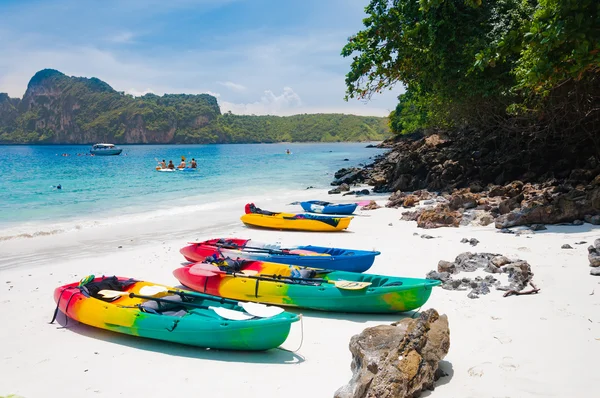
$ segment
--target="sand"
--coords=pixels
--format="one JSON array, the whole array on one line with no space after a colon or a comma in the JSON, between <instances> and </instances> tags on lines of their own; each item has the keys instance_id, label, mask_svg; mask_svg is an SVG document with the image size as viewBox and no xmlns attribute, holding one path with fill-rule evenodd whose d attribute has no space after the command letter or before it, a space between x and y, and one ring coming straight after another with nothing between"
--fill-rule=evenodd
<instances>
[{"instance_id":1,"label":"sand","mask_svg":"<svg viewBox=\"0 0 600 398\"><path fill-rule=\"evenodd\" d=\"M261 241L381 250L370 273L423 278L441 259L451 261L461 252L492 252L529 261L541 292L537 295L504 297L496 290L478 299L468 299L466 291L447 291L436 287L423 309L433 308L448 315L451 333L451 350L440 366L450 375L439 380L435 390L422 395L433 397L593 397L596 358L600 358L600 279L589 274L587 246L600 236L600 228L587 224L580 226L549 226L547 230L519 236L500 233L491 226L421 230L413 222L399 221L402 210L385 208L358 212L347 233L307 233L249 229L239 221L244 205L235 203L220 209L209 209L118 224L83 228L56 235L0 241L0 309L4 319L0 331L0 395L16 394L23 397L163 397L167 396L240 397L329 397L351 378L349 339L365 328L402 319L402 315L369 315L322 313L306 310L292 310L303 314L303 324L295 323L283 348L294 350L303 342L299 352L273 350L261 353L215 351L127 336L89 327L73 321L49 324L55 305L51 295L57 286L79 280L89 274L121 275L177 286L172 270L185 260L177 251L189 241L219 237L246 237ZM300 207L286 205L294 200L328 198L340 202L356 197L327 196L324 190L310 190L255 203L258 207L278 211L301 211ZM481 242L475 247L459 242L462 238L474 238ZM435 239L423 239L413 233L433 235ZM378 204L385 205L385 196L377 196ZM560 249L567 242L574 249Z\"/></svg>"}]
</instances>

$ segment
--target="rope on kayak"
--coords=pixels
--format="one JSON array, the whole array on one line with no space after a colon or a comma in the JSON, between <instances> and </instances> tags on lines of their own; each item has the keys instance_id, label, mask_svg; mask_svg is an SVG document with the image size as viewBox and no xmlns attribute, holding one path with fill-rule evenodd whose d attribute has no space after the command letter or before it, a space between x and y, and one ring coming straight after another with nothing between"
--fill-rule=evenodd
<instances>
[{"instance_id":1,"label":"rope on kayak","mask_svg":"<svg viewBox=\"0 0 600 398\"><path fill-rule=\"evenodd\" d=\"M57 305L54 312L52 319L49 323L50 324L54 323L54 322L56 319L58 314L60 302L61 302L63 293L68 289L74 288L72 287L67 287L61 290L59 298L57 302ZM68 308L70 301L73 296L74 295L72 295L67 303L66 312L68 309ZM68 317L69 316L65 317L68 318ZM66 322L65 325L66 327Z\"/></svg>"},{"instance_id":2,"label":"rope on kayak","mask_svg":"<svg viewBox=\"0 0 600 398\"><path fill-rule=\"evenodd\" d=\"M413 311L413 315L411 317L413 320L417 314L420 314L420 311L422 307L421 305L417 310L418 311Z\"/></svg>"},{"instance_id":3,"label":"rope on kayak","mask_svg":"<svg viewBox=\"0 0 600 398\"><path fill-rule=\"evenodd\" d=\"M301 327L301 339L299 347L295 350L289 350L281 347L277 347L278 349L289 352L294 353L295 353L300 350L303 344L303 318L302 314L299 314L300 321Z\"/></svg>"}]
</instances>

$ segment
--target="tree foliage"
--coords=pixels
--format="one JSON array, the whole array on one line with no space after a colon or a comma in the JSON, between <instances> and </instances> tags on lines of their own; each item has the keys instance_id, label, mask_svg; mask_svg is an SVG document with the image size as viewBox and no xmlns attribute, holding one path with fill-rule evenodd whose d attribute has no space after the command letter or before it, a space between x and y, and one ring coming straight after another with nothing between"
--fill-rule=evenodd
<instances>
[{"instance_id":1,"label":"tree foliage","mask_svg":"<svg viewBox=\"0 0 600 398\"><path fill-rule=\"evenodd\" d=\"M396 132L408 132L431 127L458 127L462 125L543 130L564 128L550 115L559 113L570 123L588 130L598 119L600 56L600 1L589 0L372 0L365 10L367 15L363 21L365 28L350 38L342 51L342 56L352 56L351 68L346 77L347 98L366 98L399 82L406 86L406 93L399 97L400 103L390 117L390 127Z\"/></svg>"}]
</instances>

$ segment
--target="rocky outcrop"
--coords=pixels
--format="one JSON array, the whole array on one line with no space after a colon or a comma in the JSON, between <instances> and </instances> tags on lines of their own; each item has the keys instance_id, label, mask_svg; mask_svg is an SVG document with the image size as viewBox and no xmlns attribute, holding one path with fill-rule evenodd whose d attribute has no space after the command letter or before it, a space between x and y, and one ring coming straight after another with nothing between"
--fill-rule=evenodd
<instances>
[{"instance_id":1,"label":"rocky outcrop","mask_svg":"<svg viewBox=\"0 0 600 398\"><path fill-rule=\"evenodd\" d=\"M443 281L441 288L448 290L470 290L468 297L473 299L489 293L492 286L494 289L509 292L520 292L532 281L533 275L531 267L525 260L511 260L501 254L487 253L477 253L465 252L458 255L452 263L441 259L436 270L431 270L425 278ZM479 276L472 279L465 277L452 278L462 272L473 272L479 269L491 274L483 278ZM506 277L508 282L504 284L498 279L501 275Z\"/></svg>"},{"instance_id":2,"label":"rocky outcrop","mask_svg":"<svg viewBox=\"0 0 600 398\"><path fill-rule=\"evenodd\" d=\"M496 133L471 130L456 130L409 137L396 137L387 141L384 147L392 147L391 151L376 159L374 165L364 169L357 181L373 185L375 192L393 192L388 207L411 206L415 201L412 197L405 203L405 198L417 191L426 190L450 196L449 210L472 209L490 211L498 228L505 228L519 225L550 224L585 220L589 223L600 225L600 162L597 144L592 141L580 138L569 143L569 137L560 136L560 144L547 135L536 135L514 140Z\"/></svg>"},{"instance_id":3,"label":"rocky outcrop","mask_svg":"<svg viewBox=\"0 0 600 398\"><path fill-rule=\"evenodd\" d=\"M350 342L350 350L353 356L351 366L353 376L349 383L336 391L335 398L388 398L417 397L423 390L432 389L439 362L447 355L450 345L450 332L446 315L439 315L433 308L421 313L417 319L407 318L389 325L383 325L367 328L361 334L353 336Z\"/></svg>"},{"instance_id":4,"label":"rocky outcrop","mask_svg":"<svg viewBox=\"0 0 600 398\"><path fill-rule=\"evenodd\" d=\"M500 208L502 215L495 220L496 228L506 228L520 225L541 224L553 224L584 219L591 221L600 211L600 184L572 187L562 185L545 187L540 187L529 184L522 192L509 200L513 201L509 210L504 212Z\"/></svg>"},{"instance_id":5,"label":"rocky outcrop","mask_svg":"<svg viewBox=\"0 0 600 398\"><path fill-rule=\"evenodd\" d=\"M600 239L596 239L594 242L594 245L589 246L588 249L588 257L590 265L590 267L600 267ZM592 274L596 275L597 273L597 269L594 273L593 271Z\"/></svg>"},{"instance_id":6,"label":"rocky outcrop","mask_svg":"<svg viewBox=\"0 0 600 398\"><path fill-rule=\"evenodd\" d=\"M366 205L361 207L361 210L374 210L382 207L378 205L376 201L372 200Z\"/></svg>"}]
</instances>

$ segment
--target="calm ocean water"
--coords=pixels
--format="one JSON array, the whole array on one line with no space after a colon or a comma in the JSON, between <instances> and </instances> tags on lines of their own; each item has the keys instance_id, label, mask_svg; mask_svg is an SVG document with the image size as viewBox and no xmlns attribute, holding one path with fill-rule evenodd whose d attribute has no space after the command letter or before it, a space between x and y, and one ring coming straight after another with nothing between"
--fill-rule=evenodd
<instances>
[{"instance_id":1,"label":"calm ocean water","mask_svg":"<svg viewBox=\"0 0 600 398\"><path fill-rule=\"evenodd\" d=\"M311 186L318 188L328 187L337 169L370 162L370 158L384 151L366 147L367 143L339 143L333 144L242 144L220 145L124 145L120 156L88 156L90 147L82 145L48 146L0 146L0 163L5 166L0 178L1 197L0 202L0 229L11 228L23 224L61 222L78 219L93 219L165 209L192 203L199 205L240 196L257 195L302 189ZM199 170L194 173L183 172L163 173L155 171L156 160L172 160L177 166L182 156L196 159ZM51 188L60 184L63 190ZM286 148L293 152L287 156Z\"/></svg>"}]
</instances>

